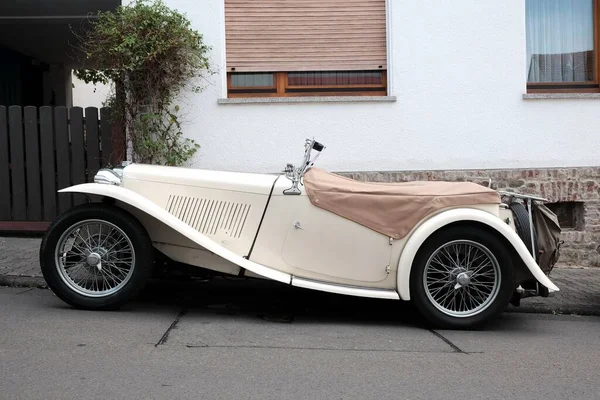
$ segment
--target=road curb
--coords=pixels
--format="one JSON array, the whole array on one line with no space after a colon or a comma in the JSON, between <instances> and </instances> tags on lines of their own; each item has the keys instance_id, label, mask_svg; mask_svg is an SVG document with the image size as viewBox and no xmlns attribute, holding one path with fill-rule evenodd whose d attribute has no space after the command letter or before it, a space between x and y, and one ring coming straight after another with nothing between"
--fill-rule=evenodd
<instances>
[{"instance_id":1,"label":"road curb","mask_svg":"<svg viewBox=\"0 0 600 400\"><path fill-rule=\"evenodd\" d=\"M597 307L585 305L573 304L551 305L552 304L538 304L534 305L522 305L518 307L510 307L505 312L522 313L552 314L557 315L569 315L592 316L600 316L600 309Z\"/></svg>"},{"instance_id":2,"label":"road curb","mask_svg":"<svg viewBox=\"0 0 600 400\"><path fill-rule=\"evenodd\" d=\"M48 288L47 284L43 277L24 276L4 275L0 275L0 286L17 287L25 287L44 288Z\"/></svg>"},{"instance_id":3,"label":"road curb","mask_svg":"<svg viewBox=\"0 0 600 400\"><path fill-rule=\"evenodd\" d=\"M565 315L600 316L600 308L595 306L576 304L564 304L558 305L554 304L522 304L518 307L510 306L504 311L510 313L533 313L542 314ZM0 286L13 287L26 287L47 289L48 285L43 277L33 276L0 275Z\"/></svg>"}]
</instances>

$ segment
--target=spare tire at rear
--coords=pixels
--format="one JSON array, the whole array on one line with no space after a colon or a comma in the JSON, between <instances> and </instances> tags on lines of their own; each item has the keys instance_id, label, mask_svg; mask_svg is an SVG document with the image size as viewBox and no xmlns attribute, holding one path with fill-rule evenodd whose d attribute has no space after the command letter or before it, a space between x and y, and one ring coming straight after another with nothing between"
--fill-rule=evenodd
<instances>
[{"instance_id":1,"label":"spare tire at rear","mask_svg":"<svg viewBox=\"0 0 600 400\"><path fill-rule=\"evenodd\" d=\"M510 203L509 207L513 212L515 223L517 233L528 249L531 253L532 243L532 232L533 230L534 258L537 263L539 256L539 248L535 226L531 227L528 210L521 202L514 200Z\"/></svg>"}]
</instances>

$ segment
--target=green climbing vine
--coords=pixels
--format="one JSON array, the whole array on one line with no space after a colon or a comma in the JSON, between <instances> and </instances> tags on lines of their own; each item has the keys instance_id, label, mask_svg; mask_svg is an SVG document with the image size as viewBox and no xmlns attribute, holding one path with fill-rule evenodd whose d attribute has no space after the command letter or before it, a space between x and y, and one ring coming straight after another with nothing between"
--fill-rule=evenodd
<instances>
[{"instance_id":1,"label":"green climbing vine","mask_svg":"<svg viewBox=\"0 0 600 400\"><path fill-rule=\"evenodd\" d=\"M121 121L127 135L132 161L168 165L180 165L193 156L199 147L195 141L184 136L181 127L180 108L175 101L185 88L200 93L202 80L211 72L208 55L210 48L204 44L202 34L193 29L186 16L168 7L160 0L136 0L126 6L120 6L113 12L100 12L97 19L90 21L83 34L78 35L77 49L84 59L84 67L75 71L77 77L88 83L111 84L112 90L106 103L112 110L112 118Z\"/></svg>"}]
</instances>

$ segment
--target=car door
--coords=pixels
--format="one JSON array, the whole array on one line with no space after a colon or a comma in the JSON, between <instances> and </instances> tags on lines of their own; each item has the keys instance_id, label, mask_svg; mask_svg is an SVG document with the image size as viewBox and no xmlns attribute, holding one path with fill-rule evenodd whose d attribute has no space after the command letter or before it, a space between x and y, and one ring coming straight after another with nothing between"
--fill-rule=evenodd
<instances>
[{"instance_id":1,"label":"car door","mask_svg":"<svg viewBox=\"0 0 600 400\"><path fill-rule=\"evenodd\" d=\"M285 262L294 267L296 276L329 281L334 282L338 281L373 282L380 282L387 277L390 264L391 252L391 245L388 237L347 219L314 206L307 197L303 196L296 209L294 222L287 232L282 251L282 256Z\"/></svg>"}]
</instances>

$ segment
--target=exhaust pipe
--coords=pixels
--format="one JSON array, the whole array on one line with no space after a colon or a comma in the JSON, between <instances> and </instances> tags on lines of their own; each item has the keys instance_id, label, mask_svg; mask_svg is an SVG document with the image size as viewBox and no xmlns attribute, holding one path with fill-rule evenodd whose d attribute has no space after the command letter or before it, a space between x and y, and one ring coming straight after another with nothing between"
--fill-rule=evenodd
<instances>
[{"instance_id":1,"label":"exhaust pipe","mask_svg":"<svg viewBox=\"0 0 600 400\"><path fill-rule=\"evenodd\" d=\"M525 298L532 297L542 297L546 298L555 296L555 292L550 292L547 288L536 281L537 282L527 282L534 287L525 289L520 285L516 288L515 292L511 298L510 302L513 306L518 307L520 306L520 300Z\"/></svg>"}]
</instances>

